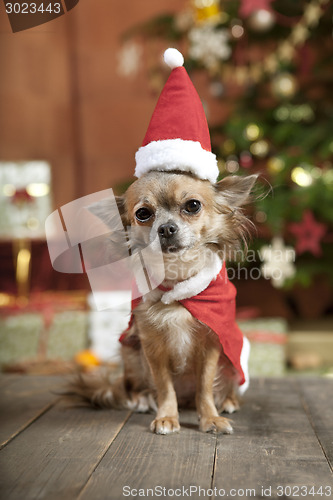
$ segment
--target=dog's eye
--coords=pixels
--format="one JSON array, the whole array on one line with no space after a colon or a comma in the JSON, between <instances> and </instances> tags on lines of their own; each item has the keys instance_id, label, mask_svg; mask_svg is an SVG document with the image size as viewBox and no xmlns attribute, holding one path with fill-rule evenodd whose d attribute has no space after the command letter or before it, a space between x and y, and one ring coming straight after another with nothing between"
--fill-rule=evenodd
<instances>
[{"instance_id":1,"label":"dog's eye","mask_svg":"<svg viewBox=\"0 0 333 500\"><path fill-rule=\"evenodd\" d=\"M150 209L146 207L141 207L143 208L138 209L135 214L137 220L141 222L145 222L149 220L152 217L153 213Z\"/></svg>"},{"instance_id":2,"label":"dog's eye","mask_svg":"<svg viewBox=\"0 0 333 500\"><path fill-rule=\"evenodd\" d=\"M199 212L201 208L201 202L198 200L192 199L187 201L184 208L185 208L185 212L189 213L190 214L195 214Z\"/></svg>"}]
</instances>

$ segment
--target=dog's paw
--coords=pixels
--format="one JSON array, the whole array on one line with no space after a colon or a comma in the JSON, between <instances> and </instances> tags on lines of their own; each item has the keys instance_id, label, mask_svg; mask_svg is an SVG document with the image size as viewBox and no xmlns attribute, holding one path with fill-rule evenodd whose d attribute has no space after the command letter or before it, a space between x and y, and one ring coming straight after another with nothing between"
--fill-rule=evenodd
<instances>
[{"instance_id":1,"label":"dog's paw","mask_svg":"<svg viewBox=\"0 0 333 500\"><path fill-rule=\"evenodd\" d=\"M201 417L199 427L201 431L206 432L232 434L233 430L229 420L223 417L217 416L211 417Z\"/></svg>"},{"instance_id":2,"label":"dog's paw","mask_svg":"<svg viewBox=\"0 0 333 500\"><path fill-rule=\"evenodd\" d=\"M157 418L152 422L150 426L150 430L155 433L158 434L164 435L173 433L178 432L180 431L180 427L179 422L177 417L165 417L161 418Z\"/></svg>"},{"instance_id":3,"label":"dog's paw","mask_svg":"<svg viewBox=\"0 0 333 500\"><path fill-rule=\"evenodd\" d=\"M224 401L222 405L221 412L225 412L231 414L240 409L240 406L236 398L231 398L227 397Z\"/></svg>"}]
</instances>

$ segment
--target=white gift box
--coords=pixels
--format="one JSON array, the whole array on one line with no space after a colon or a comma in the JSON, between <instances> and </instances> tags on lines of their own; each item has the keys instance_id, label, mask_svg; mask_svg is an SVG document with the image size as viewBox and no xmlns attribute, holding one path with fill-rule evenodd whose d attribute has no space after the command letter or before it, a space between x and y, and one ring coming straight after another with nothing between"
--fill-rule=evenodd
<instances>
[{"instance_id":1,"label":"white gift box","mask_svg":"<svg viewBox=\"0 0 333 500\"><path fill-rule=\"evenodd\" d=\"M131 311L131 291L122 291L104 292L95 292L88 296L88 303L91 310L89 314L89 336L91 343L91 349L102 362L120 362L119 344L118 340L121 333L128 327Z\"/></svg>"}]
</instances>

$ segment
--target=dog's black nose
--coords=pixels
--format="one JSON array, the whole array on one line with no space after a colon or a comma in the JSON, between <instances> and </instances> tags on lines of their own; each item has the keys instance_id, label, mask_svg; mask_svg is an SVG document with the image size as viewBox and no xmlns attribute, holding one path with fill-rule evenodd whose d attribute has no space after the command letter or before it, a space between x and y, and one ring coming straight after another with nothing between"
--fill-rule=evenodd
<instances>
[{"instance_id":1,"label":"dog's black nose","mask_svg":"<svg viewBox=\"0 0 333 500\"><path fill-rule=\"evenodd\" d=\"M178 227L175 223L171 222L167 222L169 223L163 224L158 228L158 233L160 237L169 238L170 238L175 235L178 231Z\"/></svg>"}]
</instances>

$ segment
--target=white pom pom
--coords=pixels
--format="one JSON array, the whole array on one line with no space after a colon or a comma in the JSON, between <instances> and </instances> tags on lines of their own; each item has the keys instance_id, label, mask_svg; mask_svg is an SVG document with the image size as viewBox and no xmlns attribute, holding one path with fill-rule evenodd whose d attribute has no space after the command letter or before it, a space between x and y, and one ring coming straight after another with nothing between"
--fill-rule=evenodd
<instances>
[{"instance_id":1,"label":"white pom pom","mask_svg":"<svg viewBox=\"0 0 333 500\"><path fill-rule=\"evenodd\" d=\"M167 65L172 69L183 66L184 62L184 58L183 56L177 49L173 48L168 48L164 53L164 60Z\"/></svg>"}]
</instances>

